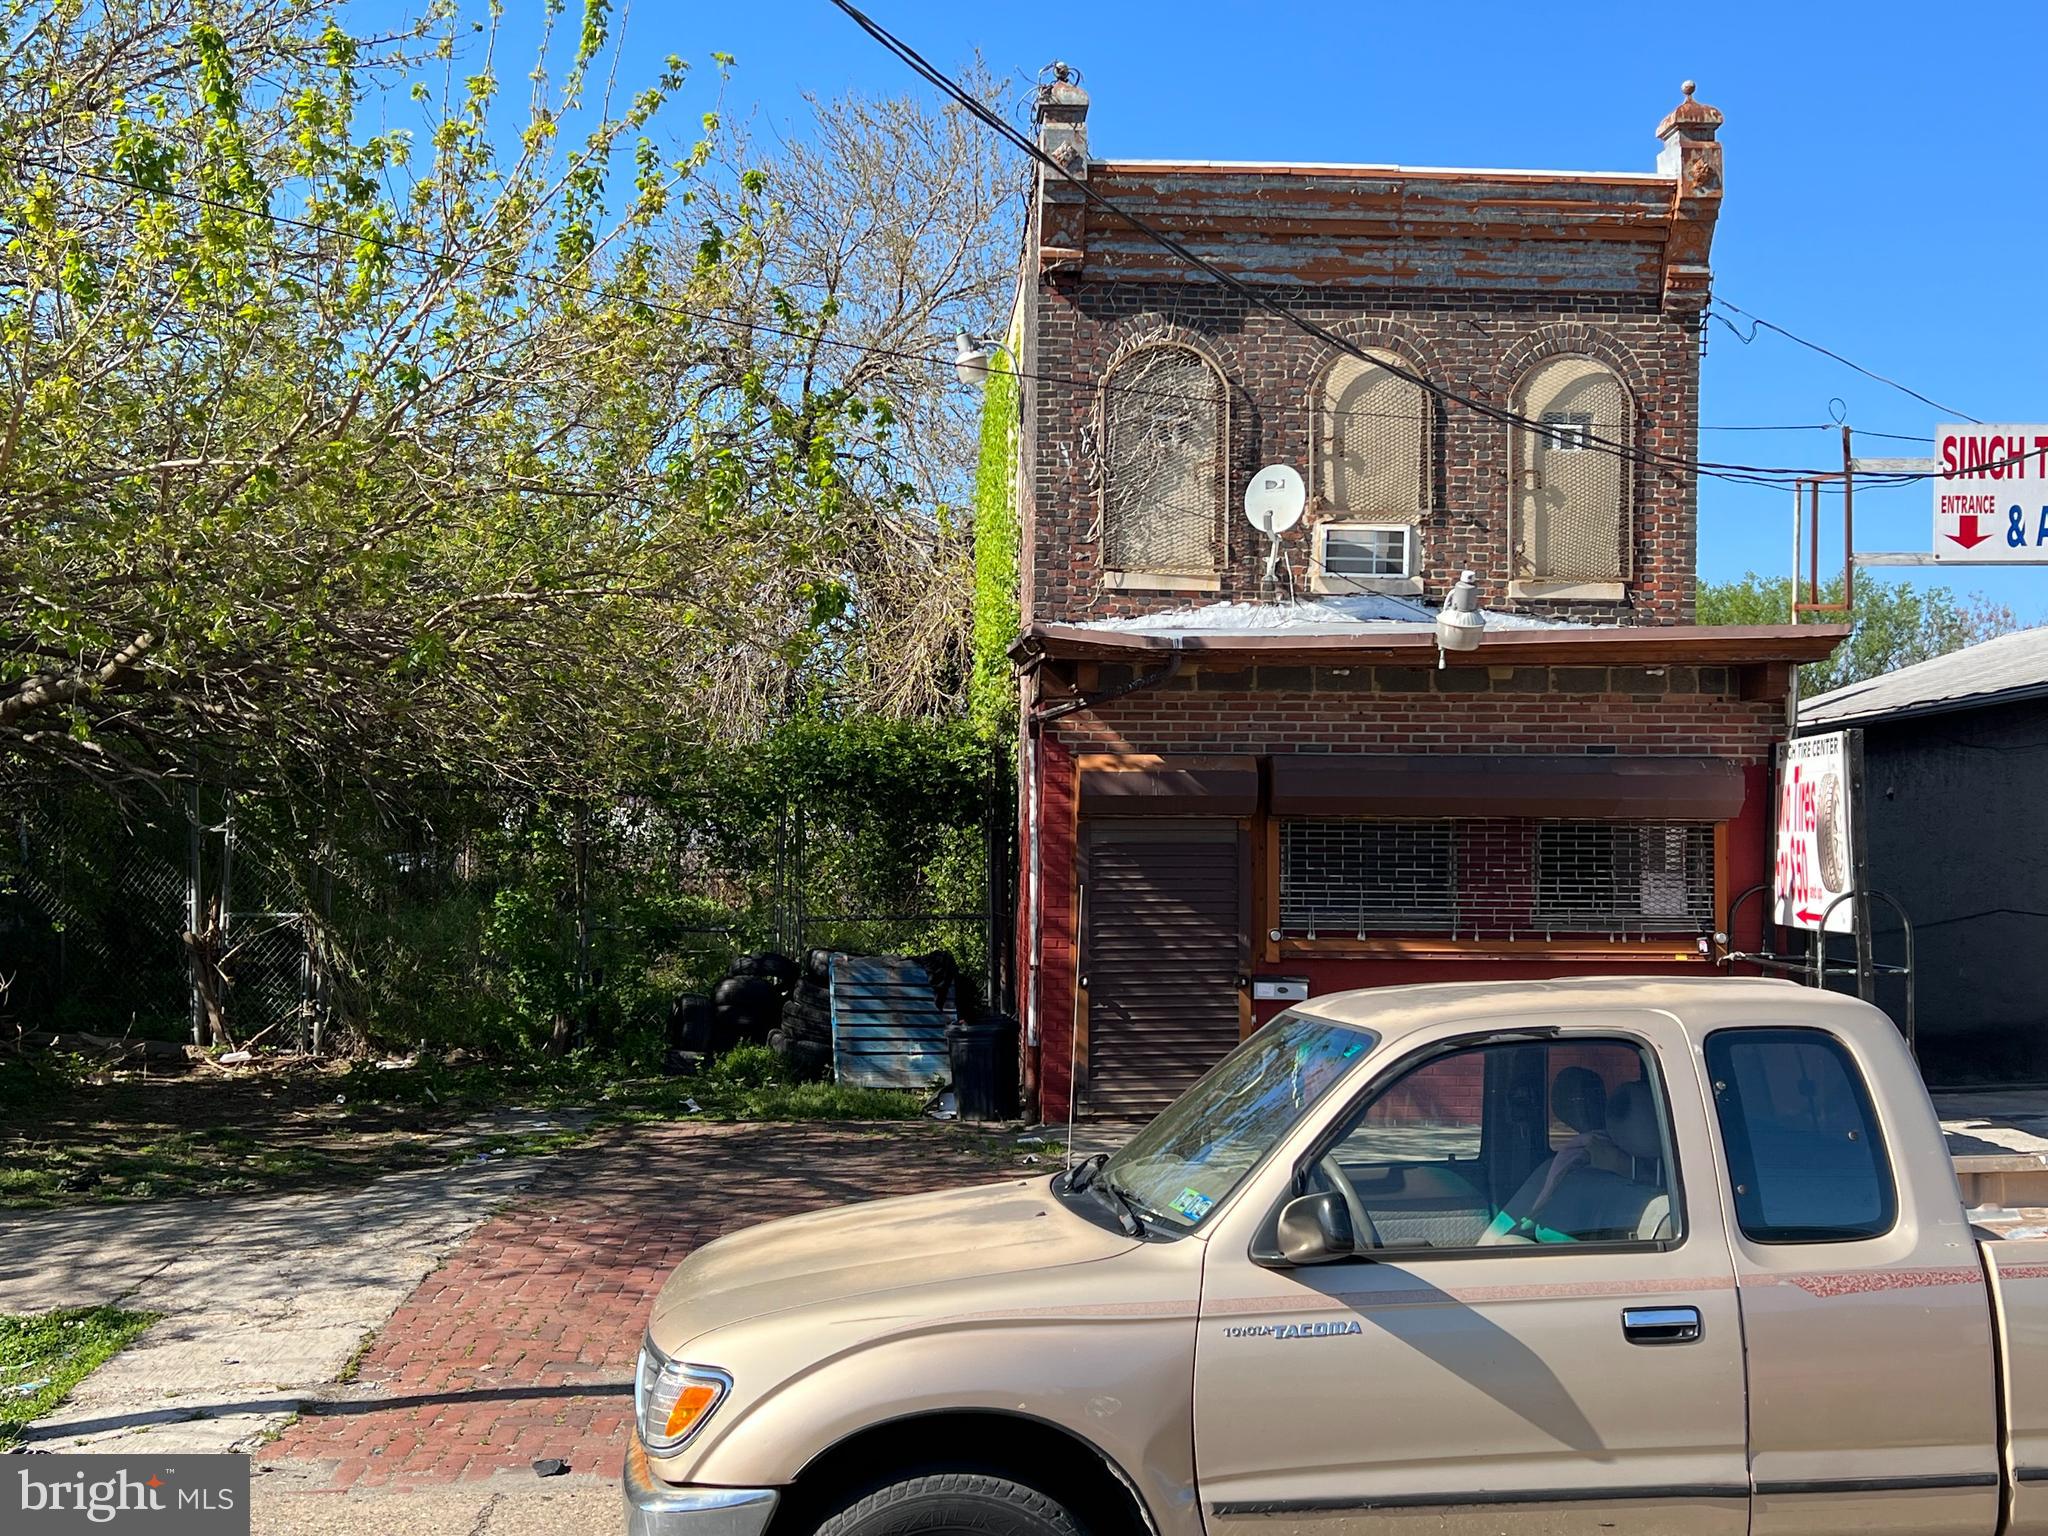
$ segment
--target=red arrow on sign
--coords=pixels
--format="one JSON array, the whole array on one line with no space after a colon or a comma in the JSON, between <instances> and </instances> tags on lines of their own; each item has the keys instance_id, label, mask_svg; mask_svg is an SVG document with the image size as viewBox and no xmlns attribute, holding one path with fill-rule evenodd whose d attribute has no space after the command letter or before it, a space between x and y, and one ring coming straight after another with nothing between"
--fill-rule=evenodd
<instances>
[{"instance_id":1,"label":"red arrow on sign","mask_svg":"<svg viewBox=\"0 0 2048 1536\"><path fill-rule=\"evenodd\" d=\"M1967 550L1990 538L1991 534L1979 532L1977 514L1964 514L1959 517L1959 526L1957 532L1946 536Z\"/></svg>"},{"instance_id":2,"label":"red arrow on sign","mask_svg":"<svg viewBox=\"0 0 2048 1536\"><path fill-rule=\"evenodd\" d=\"M1821 913L1806 909L1798 909L1795 913L1796 918L1802 922L1817 922L1823 917Z\"/></svg>"}]
</instances>

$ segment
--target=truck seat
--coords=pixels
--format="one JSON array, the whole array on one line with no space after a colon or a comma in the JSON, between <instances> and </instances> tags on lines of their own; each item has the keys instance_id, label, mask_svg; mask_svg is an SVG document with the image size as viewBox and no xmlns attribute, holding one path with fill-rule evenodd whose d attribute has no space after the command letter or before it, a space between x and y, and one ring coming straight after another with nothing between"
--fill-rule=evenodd
<instances>
[{"instance_id":1,"label":"truck seat","mask_svg":"<svg viewBox=\"0 0 2048 1536\"><path fill-rule=\"evenodd\" d=\"M1597 1073L1574 1066L1559 1072L1552 1086L1552 1113L1578 1134L1537 1167L1505 1205L1493 1228L1479 1240L1484 1245L1563 1239L1587 1241L1662 1235L1671 1215L1661 1176L1661 1142L1654 1102L1646 1082L1626 1083L1609 1095Z\"/></svg>"}]
</instances>

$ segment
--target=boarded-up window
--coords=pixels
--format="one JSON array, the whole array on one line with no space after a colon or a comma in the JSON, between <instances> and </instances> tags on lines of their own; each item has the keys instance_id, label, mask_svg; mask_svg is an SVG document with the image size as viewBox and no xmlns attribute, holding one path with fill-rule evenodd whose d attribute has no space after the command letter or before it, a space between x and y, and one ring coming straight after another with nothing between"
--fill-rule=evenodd
<instances>
[{"instance_id":1,"label":"boarded-up window","mask_svg":"<svg viewBox=\"0 0 2048 1536\"><path fill-rule=\"evenodd\" d=\"M1114 367L1105 381L1103 558L1107 570L1208 576L1218 570L1222 527L1225 401L1221 378L1204 358L1183 347L1159 346L1137 351Z\"/></svg>"},{"instance_id":2,"label":"boarded-up window","mask_svg":"<svg viewBox=\"0 0 2048 1536\"><path fill-rule=\"evenodd\" d=\"M1376 362L1348 356L1337 363L1327 379L1319 409L1316 490L1325 509L1369 517L1375 521L1417 521L1429 505L1432 405L1426 390ZM1392 363L1413 374L1414 368L1390 354L1373 353L1368 356Z\"/></svg>"},{"instance_id":3,"label":"boarded-up window","mask_svg":"<svg viewBox=\"0 0 2048 1536\"><path fill-rule=\"evenodd\" d=\"M1515 427L1513 573L1517 579L1615 582L1629 579L1631 559L1631 510L1633 414L1627 391L1614 371L1590 358L1567 356L1548 359L1525 375L1513 398L1515 414L1541 425Z\"/></svg>"}]
</instances>

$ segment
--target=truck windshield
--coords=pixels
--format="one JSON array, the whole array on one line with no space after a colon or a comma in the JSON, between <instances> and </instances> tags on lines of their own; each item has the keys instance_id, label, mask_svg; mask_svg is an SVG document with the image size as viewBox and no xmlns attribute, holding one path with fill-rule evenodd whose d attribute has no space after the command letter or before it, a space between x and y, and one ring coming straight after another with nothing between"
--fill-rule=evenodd
<instances>
[{"instance_id":1,"label":"truck windshield","mask_svg":"<svg viewBox=\"0 0 2048 1536\"><path fill-rule=\"evenodd\" d=\"M1185 1229L1195 1227L1345 1072L1367 1054L1378 1039L1371 1031L1289 1011L1260 1028L1108 1160L1102 1177L1146 1211Z\"/></svg>"}]
</instances>

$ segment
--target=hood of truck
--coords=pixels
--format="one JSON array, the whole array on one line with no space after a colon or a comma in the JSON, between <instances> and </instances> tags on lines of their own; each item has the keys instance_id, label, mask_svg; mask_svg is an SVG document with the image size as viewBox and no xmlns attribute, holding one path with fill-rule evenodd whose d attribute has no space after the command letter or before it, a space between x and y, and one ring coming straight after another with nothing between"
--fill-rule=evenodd
<instances>
[{"instance_id":1,"label":"hood of truck","mask_svg":"<svg viewBox=\"0 0 2048 1536\"><path fill-rule=\"evenodd\" d=\"M672 1354L703 1333L749 1319L886 1291L1092 1262L1130 1250L1137 1242L1067 1209L1051 1190L1049 1177L982 1187L866 1202L766 1223L717 1240L684 1259L663 1287L653 1307L650 1331L657 1346Z\"/></svg>"}]
</instances>

